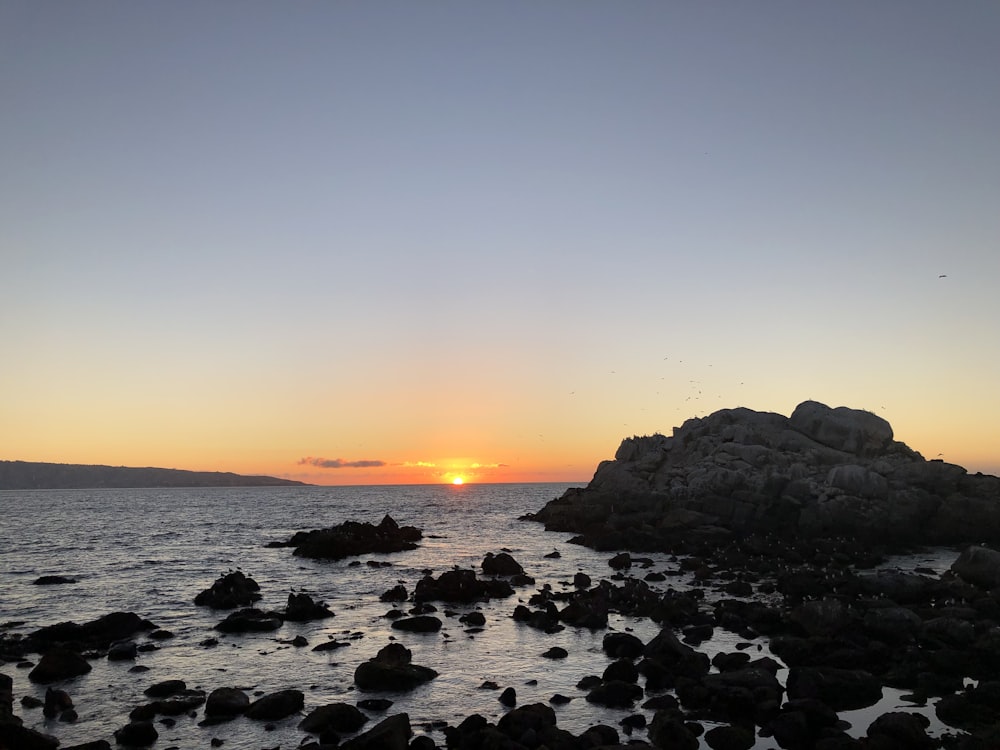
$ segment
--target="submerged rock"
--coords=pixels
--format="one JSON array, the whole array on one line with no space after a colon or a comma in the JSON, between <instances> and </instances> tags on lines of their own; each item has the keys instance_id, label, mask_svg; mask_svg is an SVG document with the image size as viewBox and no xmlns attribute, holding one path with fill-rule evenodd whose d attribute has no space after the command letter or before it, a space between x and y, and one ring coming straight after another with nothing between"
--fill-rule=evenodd
<instances>
[{"instance_id":1,"label":"submerged rock","mask_svg":"<svg viewBox=\"0 0 1000 750\"><path fill-rule=\"evenodd\" d=\"M44 575L31 582L35 585L57 585L78 583L76 578L59 575Z\"/></svg>"}]
</instances>

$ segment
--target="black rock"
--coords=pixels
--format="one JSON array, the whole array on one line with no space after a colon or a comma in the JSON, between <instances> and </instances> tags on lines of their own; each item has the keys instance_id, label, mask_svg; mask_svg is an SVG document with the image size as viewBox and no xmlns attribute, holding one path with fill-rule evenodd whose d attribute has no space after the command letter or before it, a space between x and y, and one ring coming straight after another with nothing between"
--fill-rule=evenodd
<instances>
[{"instance_id":1,"label":"black rock","mask_svg":"<svg viewBox=\"0 0 1000 750\"><path fill-rule=\"evenodd\" d=\"M28 676L30 681L40 684L47 684L85 674L91 671L91 665L79 654L68 649L58 647L52 649L44 654L37 665L30 671Z\"/></svg>"},{"instance_id":2,"label":"black rock","mask_svg":"<svg viewBox=\"0 0 1000 750\"><path fill-rule=\"evenodd\" d=\"M205 705L205 715L209 717L233 717L244 714L251 704L249 697L245 692L237 688L228 687L215 688L208 696Z\"/></svg>"},{"instance_id":3,"label":"black rock","mask_svg":"<svg viewBox=\"0 0 1000 750\"><path fill-rule=\"evenodd\" d=\"M408 714L400 713L387 718L371 729L363 733L339 746L341 750L407 750L412 733Z\"/></svg>"},{"instance_id":4,"label":"black rock","mask_svg":"<svg viewBox=\"0 0 1000 750\"><path fill-rule=\"evenodd\" d=\"M40 577L33 581L33 585L51 585L72 584L78 582L75 578L58 575L46 575Z\"/></svg>"},{"instance_id":5,"label":"black rock","mask_svg":"<svg viewBox=\"0 0 1000 750\"><path fill-rule=\"evenodd\" d=\"M643 689L634 683L617 680L613 680L608 682L604 682L589 692L585 699L589 702L613 708L629 708L638 700L643 697Z\"/></svg>"},{"instance_id":6,"label":"black rock","mask_svg":"<svg viewBox=\"0 0 1000 750\"><path fill-rule=\"evenodd\" d=\"M251 703L244 715L249 719L269 721L278 720L302 710L304 706L304 695L301 691L293 689L287 689L268 694Z\"/></svg>"},{"instance_id":7,"label":"black rock","mask_svg":"<svg viewBox=\"0 0 1000 750\"><path fill-rule=\"evenodd\" d=\"M354 679L359 688L363 690L408 690L437 677L438 673L432 669L410 663L411 652L399 643L391 643L380 650L374 658L359 665L355 670Z\"/></svg>"},{"instance_id":8,"label":"black rock","mask_svg":"<svg viewBox=\"0 0 1000 750\"><path fill-rule=\"evenodd\" d=\"M282 626L282 615L275 612L268 612L251 608L247 608L232 613L224 620L215 626L216 630L227 633L266 632L276 630Z\"/></svg>"},{"instance_id":9,"label":"black rock","mask_svg":"<svg viewBox=\"0 0 1000 750\"><path fill-rule=\"evenodd\" d=\"M287 605L283 616L286 621L302 622L333 617L334 613L322 602L316 602L306 593L292 593L288 595Z\"/></svg>"},{"instance_id":10,"label":"black rock","mask_svg":"<svg viewBox=\"0 0 1000 750\"><path fill-rule=\"evenodd\" d=\"M439 618L429 615L417 615L419 616L398 619L393 622L391 628L411 632L429 633L439 631L442 626L442 622Z\"/></svg>"},{"instance_id":11,"label":"black rock","mask_svg":"<svg viewBox=\"0 0 1000 750\"><path fill-rule=\"evenodd\" d=\"M144 694L153 698L164 698L182 691L186 690L186 683L182 680L174 679L159 682L152 685L144 690Z\"/></svg>"},{"instance_id":12,"label":"black rock","mask_svg":"<svg viewBox=\"0 0 1000 750\"><path fill-rule=\"evenodd\" d=\"M246 576L242 571L232 571L220 577L207 589L195 596L194 603L200 606L206 606L216 609L234 609L240 607L248 607L262 598L259 585L253 578Z\"/></svg>"},{"instance_id":13,"label":"black rock","mask_svg":"<svg viewBox=\"0 0 1000 750\"><path fill-rule=\"evenodd\" d=\"M354 706L346 703L335 703L316 708L312 711L300 722L299 727L302 731L313 734L319 734L328 730L343 733L352 733L358 731L368 720L367 716Z\"/></svg>"},{"instance_id":14,"label":"black rock","mask_svg":"<svg viewBox=\"0 0 1000 750\"><path fill-rule=\"evenodd\" d=\"M136 721L129 724L114 732L115 739L118 744L145 747L154 744L158 738L158 733L152 722L148 721Z\"/></svg>"},{"instance_id":15,"label":"black rock","mask_svg":"<svg viewBox=\"0 0 1000 750\"><path fill-rule=\"evenodd\" d=\"M416 549L418 541L422 538L422 532L418 528L407 526L401 527L387 514L378 525L348 521L333 527L305 532L297 532L287 543L269 543L269 547L295 547L294 555L315 559L337 560L349 557L373 553L388 553Z\"/></svg>"},{"instance_id":16,"label":"black rock","mask_svg":"<svg viewBox=\"0 0 1000 750\"><path fill-rule=\"evenodd\" d=\"M484 575L492 575L509 577L511 576L524 575L525 572L520 564L509 554L505 552L498 553L500 554L487 553L481 564Z\"/></svg>"}]
</instances>

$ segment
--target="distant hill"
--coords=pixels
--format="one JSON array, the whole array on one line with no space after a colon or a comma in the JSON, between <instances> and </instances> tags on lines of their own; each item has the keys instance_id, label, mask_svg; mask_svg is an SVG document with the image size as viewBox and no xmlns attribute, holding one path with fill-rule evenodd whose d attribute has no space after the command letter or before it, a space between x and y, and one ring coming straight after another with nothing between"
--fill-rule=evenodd
<instances>
[{"instance_id":1,"label":"distant hill","mask_svg":"<svg viewBox=\"0 0 1000 750\"><path fill-rule=\"evenodd\" d=\"M176 487L293 486L302 486L306 483L265 476L247 476L226 472L202 472L148 467L144 468L117 467L98 465L80 465L15 461L0 461L0 490L37 489L143 488Z\"/></svg>"}]
</instances>

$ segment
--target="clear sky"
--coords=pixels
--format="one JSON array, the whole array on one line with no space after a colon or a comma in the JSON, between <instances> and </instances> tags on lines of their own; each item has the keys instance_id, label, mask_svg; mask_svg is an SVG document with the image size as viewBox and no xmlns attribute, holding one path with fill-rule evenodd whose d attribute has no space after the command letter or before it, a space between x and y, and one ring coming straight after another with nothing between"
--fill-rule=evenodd
<instances>
[{"instance_id":1,"label":"clear sky","mask_svg":"<svg viewBox=\"0 0 1000 750\"><path fill-rule=\"evenodd\" d=\"M687 418L737 406L788 414L805 399L869 410L889 419L899 441L973 470L1000 474L1000 3L905 0L670 2L565 0L342 2L0 0L0 458L260 473L331 484L467 481L586 481L627 435L669 432Z\"/></svg>"}]
</instances>

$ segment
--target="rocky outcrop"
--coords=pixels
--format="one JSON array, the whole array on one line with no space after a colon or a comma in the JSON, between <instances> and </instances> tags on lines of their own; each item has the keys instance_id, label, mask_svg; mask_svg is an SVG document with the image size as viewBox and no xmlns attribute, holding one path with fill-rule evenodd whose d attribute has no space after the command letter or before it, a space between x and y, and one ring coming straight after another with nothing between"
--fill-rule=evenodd
<instances>
[{"instance_id":1,"label":"rocky outcrop","mask_svg":"<svg viewBox=\"0 0 1000 750\"><path fill-rule=\"evenodd\" d=\"M126 640L135 634L157 629L153 623L131 612L113 612L86 623L80 624L70 621L40 628L28 636L28 649L43 652L53 645L63 645L78 651L108 649L114 642Z\"/></svg>"},{"instance_id":2,"label":"rocky outcrop","mask_svg":"<svg viewBox=\"0 0 1000 750\"><path fill-rule=\"evenodd\" d=\"M330 528L298 532L286 542L270 542L267 547L295 547L293 555L315 559L339 560L348 557L374 553L389 553L416 549L422 536L421 530L411 526L400 526L387 514L378 525L352 521L348 521Z\"/></svg>"},{"instance_id":3,"label":"rocky outcrop","mask_svg":"<svg viewBox=\"0 0 1000 750\"><path fill-rule=\"evenodd\" d=\"M968 474L961 466L928 460L895 439L889 422L869 412L807 401L799 405L790 417L743 408L720 410L707 417L688 420L670 436L656 435L624 439L613 461L602 461L588 487L571 489L533 516L550 530L578 532L584 543L599 549L668 550L677 539L724 539L755 533L772 532L816 538L846 536L894 545L1000 542L1000 477Z\"/></svg>"}]
</instances>

